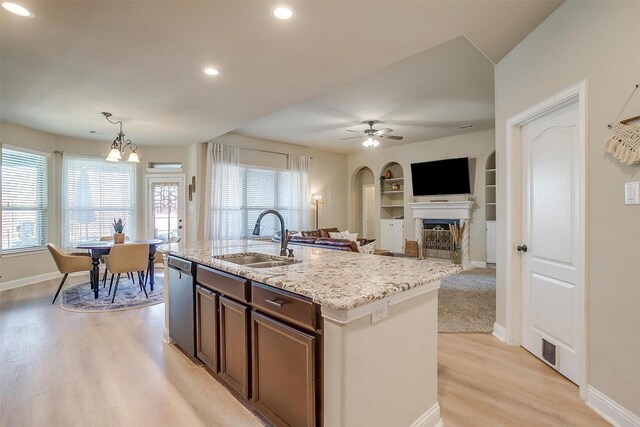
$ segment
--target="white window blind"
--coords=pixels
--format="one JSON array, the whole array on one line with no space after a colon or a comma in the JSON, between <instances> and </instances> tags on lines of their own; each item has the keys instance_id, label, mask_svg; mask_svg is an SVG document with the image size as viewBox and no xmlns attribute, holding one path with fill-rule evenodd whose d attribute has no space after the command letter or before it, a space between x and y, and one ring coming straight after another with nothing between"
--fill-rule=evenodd
<instances>
[{"instance_id":1,"label":"white window blind","mask_svg":"<svg viewBox=\"0 0 640 427\"><path fill-rule=\"evenodd\" d=\"M2 147L2 252L7 253L43 247L46 243L47 235L47 156Z\"/></svg>"},{"instance_id":2,"label":"white window blind","mask_svg":"<svg viewBox=\"0 0 640 427\"><path fill-rule=\"evenodd\" d=\"M290 204L290 172L286 170L278 170L241 166L242 200L241 206L242 224L242 237L251 237L257 218L261 212L267 209L277 209L285 219L285 225L289 226L290 212L293 207ZM261 236L273 236L276 231L280 231L280 223L274 215L267 215L261 222Z\"/></svg>"},{"instance_id":3,"label":"white window blind","mask_svg":"<svg viewBox=\"0 0 640 427\"><path fill-rule=\"evenodd\" d=\"M63 167L62 178L63 184L62 235L63 245L69 248L80 242L97 240L102 236L113 235L114 231L112 227L113 220L121 218L125 225L124 234L135 240L136 228L136 169L135 164L126 162L110 163L101 158L84 157L64 154L63 159Z\"/></svg>"}]
</instances>

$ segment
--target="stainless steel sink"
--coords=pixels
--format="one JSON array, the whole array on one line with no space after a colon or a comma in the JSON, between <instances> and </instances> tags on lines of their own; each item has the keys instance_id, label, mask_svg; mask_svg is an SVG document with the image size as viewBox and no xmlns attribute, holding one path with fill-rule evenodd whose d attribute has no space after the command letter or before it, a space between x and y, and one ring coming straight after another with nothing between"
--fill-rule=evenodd
<instances>
[{"instance_id":1,"label":"stainless steel sink","mask_svg":"<svg viewBox=\"0 0 640 427\"><path fill-rule=\"evenodd\" d=\"M302 262L291 258L274 256L252 253L246 253L244 254L235 254L227 256L218 256L217 259L228 262L252 268L267 268L285 266Z\"/></svg>"}]
</instances>

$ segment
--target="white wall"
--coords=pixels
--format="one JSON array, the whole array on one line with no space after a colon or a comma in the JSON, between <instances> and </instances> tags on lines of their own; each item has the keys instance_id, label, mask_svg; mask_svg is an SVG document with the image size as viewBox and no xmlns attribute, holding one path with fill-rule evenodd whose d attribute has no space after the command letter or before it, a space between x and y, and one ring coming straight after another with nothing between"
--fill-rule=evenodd
<instances>
[{"instance_id":1,"label":"white wall","mask_svg":"<svg viewBox=\"0 0 640 427\"><path fill-rule=\"evenodd\" d=\"M485 262L486 256L485 211L484 207L485 193L485 167L488 156L494 151L495 141L495 134L493 130L478 131L459 135L427 141L384 148L380 146L374 149L362 150L348 156L349 195L354 184L353 176L361 167L366 166L371 169L376 177L376 201L378 213L380 202L380 184L377 178L384 173L383 167L390 162L397 162L403 167L405 180L404 192L405 214L404 227L405 239L415 240L414 223L411 212L407 205L413 193L411 181L411 164L421 162L451 158L464 157L475 159L475 171L472 176L472 191L475 198L476 204L472 212L472 218L470 230L470 249L472 261ZM353 197L349 204L349 211L350 227L356 227L357 200ZM376 234L380 236L380 225L378 221ZM417 197L416 200L428 200L428 197ZM454 200L457 196L450 196L446 199Z\"/></svg>"},{"instance_id":2,"label":"white wall","mask_svg":"<svg viewBox=\"0 0 640 427\"><path fill-rule=\"evenodd\" d=\"M590 385L636 414L640 412L640 206L625 206L623 202L623 186L625 182L640 180L640 166L625 166L602 151L602 144L611 133L606 125L613 121L635 85L640 82L640 66L638 18L640 14L640 2L605 1L569 1L564 3L496 66L496 135L498 182L498 220L506 216L505 173L505 123L507 119L583 79L588 81L588 136L587 277L588 378ZM503 268L507 251L514 249L505 242L505 223L498 221L497 322L505 325L505 272ZM640 93L624 115L628 117L640 114Z\"/></svg>"}]
</instances>

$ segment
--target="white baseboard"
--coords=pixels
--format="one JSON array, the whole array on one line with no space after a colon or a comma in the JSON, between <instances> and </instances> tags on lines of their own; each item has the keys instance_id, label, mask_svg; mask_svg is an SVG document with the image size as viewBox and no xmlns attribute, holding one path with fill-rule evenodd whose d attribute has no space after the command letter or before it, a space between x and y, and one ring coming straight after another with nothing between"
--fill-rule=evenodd
<instances>
[{"instance_id":1,"label":"white baseboard","mask_svg":"<svg viewBox=\"0 0 640 427\"><path fill-rule=\"evenodd\" d=\"M472 259L471 264L472 266L480 268L487 268L487 264L486 262L478 261L473 261Z\"/></svg>"},{"instance_id":2,"label":"white baseboard","mask_svg":"<svg viewBox=\"0 0 640 427\"><path fill-rule=\"evenodd\" d=\"M497 323L494 323L493 331L492 335L494 336L498 339L503 342L506 342L506 328L501 325Z\"/></svg>"},{"instance_id":3,"label":"white baseboard","mask_svg":"<svg viewBox=\"0 0 640 427\"><path fill-rule=\"evenodd\" d=\"M41 274L0 283L0 291L1 291L32 285L41 282L54 279L61 279L63 275L57 271L46 273ZM78 272L69 274L70 277L78 276L84 274L88 274L88 272Z\"/></svg>"},{"instance_id":4,"label":"white baseboard","mask_svg":"<svg viewBox=\"0 0 640 427\"><path fill-rule=\"evenodd\" d=\"M443 422L440 417L440 409L437 401L436 404L429 409L410 425L410 427L442 427L444 426Z\"/></svg>"},{"instance_id":5,"label":"white baseboard","mask_svg":"<svg viewBox=\"0 0 640 427\"><path fill-rule=\"evenodd\" d=\"M590 385L587 388L587 397L586 404L603 418L612 424L617 427L640 427L640 417L617 403Z\"/></svg>"}]
</instances>

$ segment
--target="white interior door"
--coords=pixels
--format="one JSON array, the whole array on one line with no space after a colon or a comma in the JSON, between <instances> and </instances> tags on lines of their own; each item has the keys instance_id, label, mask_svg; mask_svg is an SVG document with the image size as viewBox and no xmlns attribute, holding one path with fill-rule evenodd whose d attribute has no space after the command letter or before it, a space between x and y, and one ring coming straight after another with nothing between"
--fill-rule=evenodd
<instances>
[{"instance_id":1,"label":"white interior door","mask_svg":"<svg viewBox=\"0 0 640 427\"><path fill-rule=\"evenodd\" d=\"M166 176L162 177L154 176L148 178L148 213L146 218L148 222L148 236L166 241L171 237L178 237L183 238L185 227L184 216L184 178L181 176Z\"/></svg>"},{"instance_id":2,"label":"white interior door","mask_svg":"<svg viewBox=\"0 0 640 427\"><path fill-rule=\"evenodd\" d=\"M363 185L363 228L361 237L371 239L375 239L376 212L375 211L375 185Z\"/></svg>"},{"instance_id":3,"label":"white interior door","mask_svg":"<svg viewBox=\"0 0 640 427\"><path fill-rule=\"evenodd\" d=\"M578 383L579 363L579 292L583 287L581 271L581 203L582 191L579 160L579 110L578 101L549 113L522 126L522 205L523 213L522 234L523 240L518 249L522 255L523 278L522 299L522 346L575 383Z\"/></svg>"}]
</instances>

